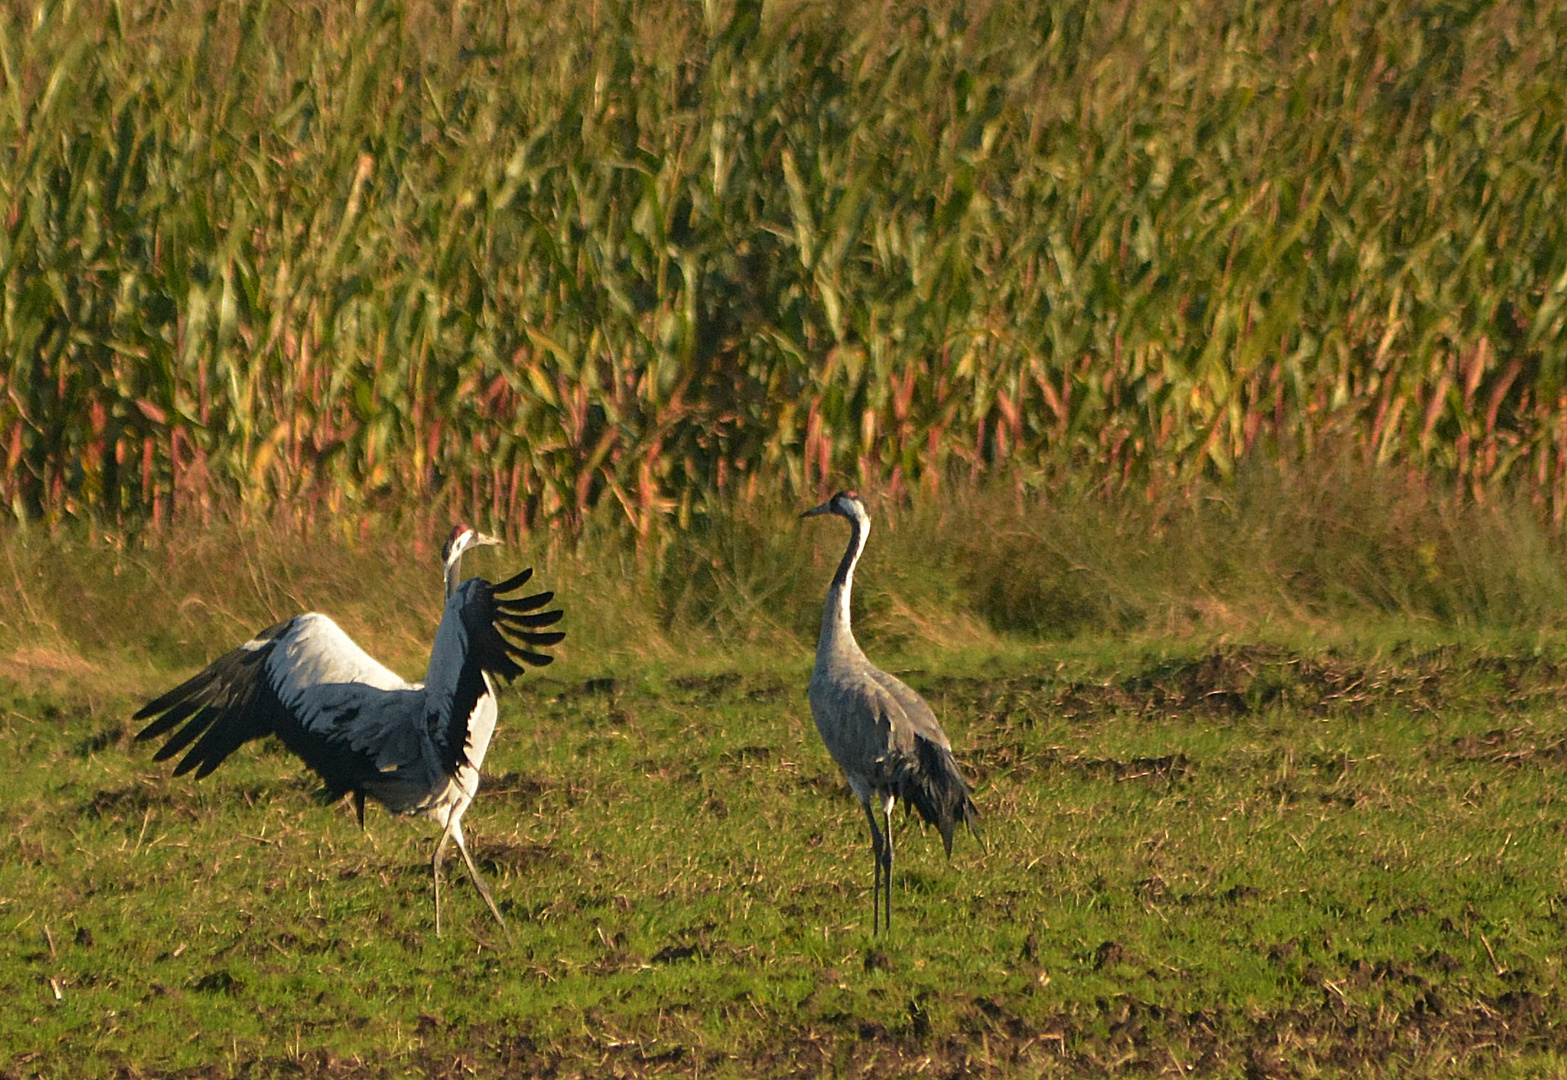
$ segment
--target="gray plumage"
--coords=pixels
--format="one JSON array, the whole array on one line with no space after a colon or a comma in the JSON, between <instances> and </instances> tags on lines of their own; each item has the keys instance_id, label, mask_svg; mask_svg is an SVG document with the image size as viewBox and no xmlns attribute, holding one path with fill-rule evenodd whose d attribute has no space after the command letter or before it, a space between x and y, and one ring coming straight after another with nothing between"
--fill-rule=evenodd
<instances>
[{"instance_id":1,"label":"gray plumage","mask_svg":"<svg viewBox=\"0 0 1567 1080\"><path fill-rule=\"evenodd\" d=\"M330 617L305 613L271 627L140 709L133 719L152 721L137 735L138 741L168 736L153 757L160 762L184 752L174 772L204 778L247 741L274 734L323 780L322 795L331 801L351 793L362 827L367 796L394 813L432 817L443 829L433 857L436 932L440 933L440 870L449 842L455 842L477 888L496 920L506 925L466 847L460 820L478 791L480 770L498 718L494 679L516 677L526 665L545 666L553 657L537 650L558 643L564 634L543 629L560 621L561 610L539 611L554 598L551 592L511 598L533 573L529 569L501 583L460 578L461 557L471 546L500 542L459 524L442 550L447 600L423 683L408 682L367 655Z\"/></svg>"},{"instance_id":2,"label":"gray plumage","mask_svg":"<svg viewBox=\"0 0 1567 1080\"><path fill-rule=\"evenodd\" d=\"M972 788L960 773L946 736L926 702L904 682L870 664L853 636L850 615L853 572L869 536L870 518L856 493L841 492L801 516L831 514L845 518L851 525L850 543L829 588L808 695L818 732L865 810L870 829L875 862L873 932L880 930L880 915L890 930L891 878L893 858L891 810L899 798L939 830L949 857L955 825L965 823L978 840L977 811L971 797ZM875 819L878 805L886 825L885 835Z\"/></svg>"}]
</instances>

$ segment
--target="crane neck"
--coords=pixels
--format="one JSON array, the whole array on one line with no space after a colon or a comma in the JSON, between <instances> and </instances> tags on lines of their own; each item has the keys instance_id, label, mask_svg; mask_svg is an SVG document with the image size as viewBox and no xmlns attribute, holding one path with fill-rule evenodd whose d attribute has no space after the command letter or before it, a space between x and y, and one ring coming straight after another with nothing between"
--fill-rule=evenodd
<instances>
[{"instance_id":1,"label":"crane neck","mask_svg":"<svg viewBox=\"0 0 1567 1080\"><path fill-rule=\"evenodd\" d=\"M841 643L850 648L856 648L851 625L851 599L854 570L862 554L868 539L870 524L868 519L850 518L851 534L846 550L829 588L819 640L819 653L834 651Z\"/></svg>"},{"instance_id":2,"label":"crane neck","mask_svg":"<svg viewBox=\"0 0 1567 1080\"><path fill-rule=\"evenodd\" d=\"M444 575L445 589L445 599L450 600L460 581L460 570L462 558L461 552L446 566Z\"/></svg>"}]
</instances>

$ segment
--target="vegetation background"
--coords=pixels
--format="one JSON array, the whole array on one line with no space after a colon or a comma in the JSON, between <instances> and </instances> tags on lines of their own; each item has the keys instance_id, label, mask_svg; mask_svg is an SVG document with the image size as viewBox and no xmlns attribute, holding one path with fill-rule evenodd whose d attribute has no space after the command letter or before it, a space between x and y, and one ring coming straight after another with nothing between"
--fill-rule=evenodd
<instances>
[{"instance_id":1,"label":"vegetation background","mask_svg":"<svg viewBox=\"0 0 1567 1080\"><path fill-rule=\"evenodd\" d=\"M307 0L0 0L0 577L1 722L23 766L0 790L0 983L23 1006L0 1015L0 1075L551 1073L865 1074L1554 1075L1563 1059L1560 828L1549 810L1567 739L1557 664L1567 600L1567 5L1385 0L1318 5L1222 0L1015 3ZM422 668L437 608L434 551L456 517L504 535L562 595L571 622L559 666L511 698L473 829L522 941L427 938L422 832L382 822L363 838L266 751L184 787L150 764L123 718L136 700L282 616L320 608L405 674ZM809 726L800 692L838 535L795 525L797 512L840 485L866 491L877 523L857 596L857 628L873 654L933 697L981 785L995 854L942 869L928 843L907 843L909 936L880 947L859 926L860 826Z\"/></svg>"},{"instance_id":2,"label":"vegetation background","mask_svg":"<svg viewBox=\"0 0 1567 1080\"><path fill-rule=\"evenodd\" d=\"M234 504L351 514L432 501L516 531L581 523L602 505L646 535L673 519L683 527L725 493L803 495L845 475L893 492L999 468L1028 488L1161 490L1234 474L1251 456L1293 460L1329 447L1484 493L1504 486L1524 490L1556 521L1567 508L1567 115L1558 60L1567 16L1560 4L1354 2L1326 7L1215 0L1174 3L592 3L256 2L173 4L65 0L6 4L1 22L0 194L3 210L0 440L8 457L0 488L15 517L164 518Z\"/></svg>"}]
</instances>

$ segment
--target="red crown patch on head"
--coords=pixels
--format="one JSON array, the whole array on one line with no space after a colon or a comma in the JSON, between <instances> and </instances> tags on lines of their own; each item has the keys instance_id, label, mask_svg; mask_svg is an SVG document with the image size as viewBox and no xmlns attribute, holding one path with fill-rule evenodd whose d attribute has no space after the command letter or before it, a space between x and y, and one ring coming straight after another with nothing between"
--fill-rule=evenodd
<instances>
[{"instance_id":1,"label":"red crown patch on head","mask_svg":"<svg viewBox=\"0 0 1567 1080\"><path fill-rule=\"evenodd\" d=\"M458 523L452 530L442 548L442 558L444 562L449 559L453 548L463 535L473 532L472 527L464 523Z\"/></svg>"}]
</instances>

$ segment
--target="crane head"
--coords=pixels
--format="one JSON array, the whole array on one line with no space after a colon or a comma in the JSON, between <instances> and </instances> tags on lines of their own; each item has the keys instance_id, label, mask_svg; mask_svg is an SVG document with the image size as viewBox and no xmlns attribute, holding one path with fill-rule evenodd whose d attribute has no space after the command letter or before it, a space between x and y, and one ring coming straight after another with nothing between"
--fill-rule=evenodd
<instances>
[{"instance_id":1,"label":"crane head","mask_svg":"<svg viewBox=\"0 0 1567 1080\"><path fill-rule=\"evenodd\" d=\"M822 504L802 513L801 517L807 517L825 514L833 514L854 521L868 521L869 515L857 492L849 490L838 492Z\"/></svg>"},{"instance_id":2,"label":"crane head","mask_svg":"<svg viewBox=\"0 0 1567 1080\"><path fill-rule=\"evenodd\" d=\"M456 570L464 553L473 547L491 545L501 545L502 541L494 537L479 532L471 526L460 522L454 527L442 549L442 557L443 568L447 581L447 593L449 597L455 585Z\"/></svg>"},{"instance_id":3,"label":"crane head","mask_svg":"<svg viewBox=\"0 0 1567 1080\"><path fill-rule=\"evenodd\" d=\"M471 526L460 522L452 530L442 549L442 562L444 566L450 566L465 552L474 546L501 545L502 541L494 537L479 532Z\"/></svg>"}]
</instances>

